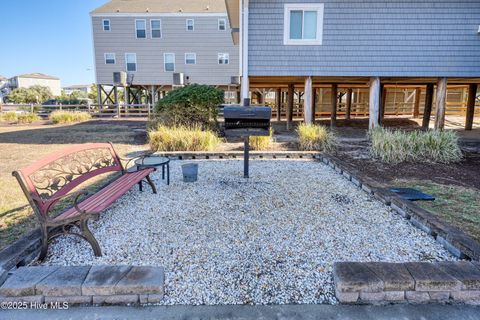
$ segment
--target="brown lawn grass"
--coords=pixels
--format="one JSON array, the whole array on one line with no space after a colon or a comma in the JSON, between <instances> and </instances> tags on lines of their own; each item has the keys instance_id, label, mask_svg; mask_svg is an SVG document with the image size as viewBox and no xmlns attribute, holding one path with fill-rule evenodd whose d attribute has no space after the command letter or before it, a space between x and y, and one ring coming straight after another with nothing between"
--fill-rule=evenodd
<instances>
[{"instance_id":1,"label":"brown lawn grass","mask_svg":"<svg viewBox=\"0 0 480 320\"><path fill-rule=\"evenodd\" d=\"M27 232L35 228L38 223L28 203L15 178L11 175L12 171L19 169L54 151L60 150L72 144L95 142L112 142L120 156L127 156L135 143L135 134L132 129L120 120L103 123L95 121L72 125L8 126L0 126L0 249L18 239ZM136 126L142 126L142 121Z\"/></svg>"},{"instance_id":2,"label":"brown lawn grass","mask_svg":"<svg viewBox=\"0 0 480 320\"><path fill-rule=\"evenodd\" d=\"M470 188L454 185L445 185L436 183L429 181L407 180L396 180L395 185L419 189L423 192L433 195L436 199L435 201L419 201L415 203L421 207L437 215L447 222L461 229L480 242L480 193L478 189L474 188Z\"/></svg>"}]
</instances>

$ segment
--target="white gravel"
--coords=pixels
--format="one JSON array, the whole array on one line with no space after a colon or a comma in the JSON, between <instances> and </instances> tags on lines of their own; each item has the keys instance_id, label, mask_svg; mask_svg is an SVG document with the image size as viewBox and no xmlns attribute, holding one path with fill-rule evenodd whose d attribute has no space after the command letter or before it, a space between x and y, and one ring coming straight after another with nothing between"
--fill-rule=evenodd
<instances>
[{"instance_id":1,"label":"white gravel","mask_svg":"<svg viewBox=\"0 0 480 320\"><path fill-rule=\"evenodd\" d=\"M251 177L248 181L242 178L243 161L219 160L199 161L199 181L190 184L181 182L181 161L171 161L171 186L166 186L161 180L160 171L153 176L160 193L154 196L146 186L143 193L133 189L104 213L98 221L91 222L91 228L103 250L104 257L95 258L88 244L73 237L61 237L53 243L46 265L92 265L113 264L156 265L165 267L166 285L164 304L188 304L192 305L243 304L335 303L332 280L332 267L334 261L381 261L394 262L456 260L429 236L356 187L331 169L321 163L312 161L279 160L251 161Z\"/></svg>"}]
</instances>

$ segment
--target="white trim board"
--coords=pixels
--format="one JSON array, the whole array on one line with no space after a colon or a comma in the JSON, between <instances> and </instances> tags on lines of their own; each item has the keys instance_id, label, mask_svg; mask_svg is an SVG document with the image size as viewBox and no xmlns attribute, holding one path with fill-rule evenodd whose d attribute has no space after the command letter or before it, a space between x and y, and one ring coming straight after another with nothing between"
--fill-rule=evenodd
<instances>
[{"instance_id":1,"label":"white trim board","mask_svg":"<svg viewBox=\"0 0 480 320\"><path fill-rule=\"evenodd\" d=\"M91 17L106 17L104 18L113 17L227 17L227 13L189 13L185 12L179 13L162 13L146 12L144 13L97 13L91 14Z\"/></svg>"}]
</instances>

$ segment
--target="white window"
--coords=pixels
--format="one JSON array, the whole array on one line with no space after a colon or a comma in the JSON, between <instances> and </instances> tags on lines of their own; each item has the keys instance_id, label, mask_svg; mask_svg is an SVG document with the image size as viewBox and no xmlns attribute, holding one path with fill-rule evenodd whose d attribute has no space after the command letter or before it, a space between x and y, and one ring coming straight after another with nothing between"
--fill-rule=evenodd
<instances>
[{"instance_id":1,"label":"white window","mask_svg":"<svg viewBox=\"0 0 480 320\"><path fill-rule=\"evenodd\" d=\"M229 53L218 53L218 64L229 64Z\"/></svg>"},{"instance_id":2,"label":"white window","mask_svg":"<svg viewBox=\"0 0 480 320\"><path fill-rule=\"evenodd\" d=\"M103 31L109 31L111 30L110 25L110 20L108 19L103 19L102 21Z\"/></svg>"},{"instance_id":3,"label":"white window","mask_svg":"<svg viewBox=\"0 0 480 320\"><path fill-rule=\"evenodd\" d=\"M134 53L127 53L125 54L126 66L126 71L129 72L136 72L137 70L137 61L136 54Z\"/></svg>"},{"instance_id":4,"label":"white window","mask_svg":"<svg viewBox=\"0 0 480 320\"><path fill-rule=\"evenodd\" d=\"M226 30L226 19L218 19L218 30L222 31Z\"/></svg>"},{"instance_id":5,"label":"white window","mask_svg":"<svg viewBox=\"0 0 480 320\"><path fill-rule=\"evenodd\" d=\"M137 19L139 20L135 20L136 36L137 40L139 38L146 38L146 20L142 19Z\"/></svg>"},{"instance_id":6,"label":"white window","mask_svg":"<svg viewBox=\"0 0 480 320\"><path fill-rule=\"evenodd\" d=\"M115 64L116 62L116 60L115 53L105 53L104 56L105 60L105 64Z\"/></svg>"},{"instance_id":7,"label":"white window","mask_svg":"<svg viewBox=\"0 0 480 320\"><path fill-rule=\"evenodd\" d=\"M196 64L196 53L185 53L185 64Z\"/></svg>"},{"instance_id":8,"label":"white window","mask_svg":"<svg viewBox=\"0 0 480 320\"><path fill-rule=\"evenodd\" d=\"M151 38L161 38L161 20L157 19L153 20L153 19L150 21L151 25Z\"/></svg>"},{"instance_id":9,"label":"white window","mask_svg":"<svg viewBox=\"0 0 480 320\"><path fill-rule=\"evenodd\" d=\"M175 54L173 53L164 53L164 71L169 72L174 72L175 70Z\"/></svg>"},{"instance_id":10,"label":"white window","mask_svg":"<svg viewBox=\"0 0 480 320\"><path fill-rule=\"evenodd\" d=\"M186 30L189 31L194 31L194 19L186 19Z\"/></svg>"},{"instance_id":11,"label":"white window","mask_svg":"<svg viewBox=\"0 0 480 320\"><path fill-rule=\"evenodd\" d=\"M322 45L323 23L324 4L285 4L284 19L284 45Z\"/></svg>"}]
</instances>

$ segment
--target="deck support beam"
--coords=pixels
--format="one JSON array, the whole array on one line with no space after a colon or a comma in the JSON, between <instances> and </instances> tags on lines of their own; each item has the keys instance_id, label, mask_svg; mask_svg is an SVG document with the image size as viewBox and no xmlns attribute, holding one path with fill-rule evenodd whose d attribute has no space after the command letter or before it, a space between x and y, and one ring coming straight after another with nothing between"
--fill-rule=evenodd
<instances>
[{"instance_id":1,"label":"deck support beam","mask_svg":"<svg viewBox=\"0 0 480 320\"><path fill-rule=\"evenodd\" d=\"M476 97L478 86L477 84L471 84L469 87L468 97L467 104L466 120L465 125L465 130L472 130L473 128L473 124L475 112Z\"/></svg>"},{"instance_id":2,"label":"deck support beam","mask_svg":"<svg viewBox=\"0 0 480 320\"><path fill-rule=\"evenodd\" d=\"M432 108L433 104L434 86L434 84L428 84L426 88L425 104L423 116L422 127L423 130L428 130L430 121Z\"/></svg>"},{"instance_id":3,"label":"deck support beam","mask_svg":"<svg viewBox=\"0 0 480 320\"><path fill-rule=\"evenodd\" d=\"M277 88L276 93L276 97L275 95L276 101L276 105L277 117L276 115L277 122L280 122L281 120L281 114L282 94L282 90L281 88Z\"/></svg>"},{"instance_id":4,"label":"deck support beam","mask_svg":"<svg viewBox=\"0 0 480 320\"><path fill-rule=\"evenodd\" d=\"M345 119L349 120L350 118L351 120L351 114L352 100L353 90L352 88L348 88L347 90L346 103L346 112Z\"/></svg>"},{"instance_id":5,"label":"deck support beam","mask_svg":"<svg viewBox=\"0 0 480 320\"><path fill-rule=\"evenodd\" d=\"M305 124L312 124L313 117L312 115L313 95L312 90L313 92L312 83L312 77L308 77L305 79L304 96L304 120Z\"/></svg>"},{"instance_id":6,"label":"deck support beam","mask_svg":"<svg viewBox=\"0 0 480 320\"><path fill-rule=\"evenodd\" d=\"M97 84L97 102L99 106L102 105L102 92L101 85L99 84Z\"/></svg>"},{"instance_id":7,"label":"deck support beam","mask_svg":"<svg viewBox=\"0 0 480 320\"><path fill-rule=\"evenodd\" d=\"M117 86L114 86L113 88L114 100L115 105L116 105L118 119L119 118L121 117L120 102L119 104L118 94L118 90Z\"/></svg>"},{"instance_id":8,"label":"deck support beam","mask_svg":"<svg viewBox=\"0 0 480 320\"><path fill-rule=\"evenodd\" d=\"M381 98L379 114L379 121L378 119L379 125L383 125L384 121L385 113L386 100L387 94L387 90L383 84L381 84L380 89L381 94Z\"/></svg>"},{"instance_id":9,"label":"deck support beam","mask_svg":"<svg viewBox=\"0 0 480 320\"><path fill-rule=\"evenodd\" d=\"M448 78L439 78L437 84L437 88L435 106L436 107L435 112L435 130L439 131L444 129L445 118L446 96L447 92L447 88Z\"/></svg>"},{"instance_id":10,"label":"deck support beam","mask_svg":"<svg viewBox=\"0 0 480 320\"><path fill-rule=\"evenodd\" d=\"M370 81L370 85L369 106L369 130L373 129L379 126L380 104L381 86L381 82L379 77L372 77Z\"/></svg>"},{"instance_id":11,"label":"deck support beam","mask_svg":"<svg viewBox=\"0 0 480 320\"><path fill-rule=\"evenodd\" d=\"M294 86L293 84L289 84L288 86L288 90L287 99L288 100L287 107L287 130L289 130L292 128L293 116L294 95Z\"/></svg>"},{"instance_id":12,"label":"deck support beam","mask_svg":"<svg viewBox=\"0 0 480 320\"><path fill-rule=\"evenodd\" d=\"M312 123L315 123L316 119L316 114L317 96L317 88L313 88L312 99Z\"/></svg>"},{"instance_id":13,"label":"deck support beam","mask_svg":"<svg viewBox=\"0 0 480 320\"><path fill-rule=\"evenodd\" d=\"M337 111L338 91L338 85L336 84L332 84L331 91L331 114L330 125L331 127L335 127L337 123Z\"/></svg>"},{"instance_id":14,"label":"deck support beam","mask_svg":"<svg viewBox=\"0 0 480 320\"><path fill-rule=\"evenodd\" d=\"M414 104L413 117L417 119L420 115L420 104L421 92L421 88L416 88L415 91L415 100Z\"/></svg>"}]
</instances>

